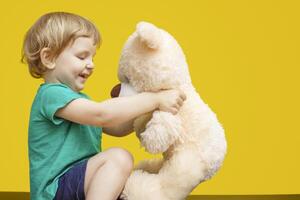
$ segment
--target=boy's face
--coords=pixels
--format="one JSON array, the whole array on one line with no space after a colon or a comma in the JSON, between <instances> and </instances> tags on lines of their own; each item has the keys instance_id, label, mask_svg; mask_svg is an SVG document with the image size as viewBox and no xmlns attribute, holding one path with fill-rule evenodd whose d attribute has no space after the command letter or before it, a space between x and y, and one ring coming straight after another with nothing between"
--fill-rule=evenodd
<instances>
[{"instance_id":1,"label":"boy's face","mask_svg":"<svg viewBox=\"0 0 300 200\"><path fill-rule=\"evenodd\" d=\"M55 67L52 71L51 82L57 82L62 83L68 85L72 89L77 92L81 91L84 87L84 84L89 76L92 74L94 67L93 58L96 52L96 47L93 43L92 38L84 37L78 37L71 46L66 47L60 54L55 61Z\"/></svg>"}]
</instances>

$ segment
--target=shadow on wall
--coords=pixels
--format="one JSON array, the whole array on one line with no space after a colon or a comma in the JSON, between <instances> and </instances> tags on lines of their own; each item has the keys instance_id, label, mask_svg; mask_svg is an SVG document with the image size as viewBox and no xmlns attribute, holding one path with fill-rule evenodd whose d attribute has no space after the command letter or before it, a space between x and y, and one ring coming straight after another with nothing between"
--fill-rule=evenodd
<instances>
[{"instance_id":1,"label":"shadow on wall","mask_svg":"<svg viewBox=\"0 0 300 200\"><path fill-rule=\"evenodd\" d=\"M299 200L300 198L300 194L296 194L298 195L201 195L189 196L187 200ZM30 194L26 192L0 192L0 200L30 200Z\"/></svg>"}]
</instances>

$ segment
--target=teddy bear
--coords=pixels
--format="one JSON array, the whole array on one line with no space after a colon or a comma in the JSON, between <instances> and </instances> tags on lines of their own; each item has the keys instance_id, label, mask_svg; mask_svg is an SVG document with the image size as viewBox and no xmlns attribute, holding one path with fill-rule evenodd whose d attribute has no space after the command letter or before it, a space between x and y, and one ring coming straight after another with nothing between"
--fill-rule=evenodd
<instances>
[{"instance_id":1,"label":"teddy bear","mask_svg":"<svg viewBox=\"0 0 300 200\"><path fill-rule=\"evenodd\" d=\"M118 78L121 83L114 87L111 94L113 97L134 95L141 92L156 92L167 89L176 89L181 90L186 94L186 99L177 114L156 110L138 117L134 121L134 130L142 145L147 152L154 154L162 153L162 158L143 161L136 166L128 179L121 195L121 199L128 200L182 200L186 198L194 188L202 182L212 177L221 166L226 155L227 145L223 127L219 122L215 114L201 98L192 83L186 59L181 47L174 38L166 31L148 22L139 22L134 33L130 35L121 52L118 71Z\"/></svg>"}]
</instances>

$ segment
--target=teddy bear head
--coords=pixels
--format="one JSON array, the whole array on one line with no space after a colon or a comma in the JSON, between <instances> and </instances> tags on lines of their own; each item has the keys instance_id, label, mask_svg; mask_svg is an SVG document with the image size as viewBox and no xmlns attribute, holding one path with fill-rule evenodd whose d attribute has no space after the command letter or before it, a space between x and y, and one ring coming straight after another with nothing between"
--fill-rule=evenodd
<instances>
[{"instance_id":1,"label":"teddy bear head","mask_svg":"<svg viewBox=\"0 0 300 200\"><path fill-rule=\"evenodd\" d=\"M119 63L118 77L121 83L130 84L136 92L155 92L164 89L172 89L177 88L182 84L191 83L188 67L183 51L175 39L167 32L157 27L150 23L144 22L139 22L136 27L136 31L129 37L124 46L121 55Z\"/></svg>"}]
</instances>

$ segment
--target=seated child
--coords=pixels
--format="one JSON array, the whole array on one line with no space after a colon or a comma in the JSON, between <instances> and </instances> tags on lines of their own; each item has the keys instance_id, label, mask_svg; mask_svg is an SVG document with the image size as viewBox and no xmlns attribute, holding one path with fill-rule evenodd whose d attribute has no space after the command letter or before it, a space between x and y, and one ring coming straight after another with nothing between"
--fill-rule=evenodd
<instances>
[{"instance_id":1,"label":"seated child","mask_svg":"<svg viewBox=\"0 0 300 200\"><path fill-rule=\"evenodd\" d=\"M176 114L185 99L185 95L181 91L173 90L166 90L155 93L145 92L132 96L109 99L102 102L94 102L85 94L81 92L86 82L95 70L93 58L101 43L101 36L95 25L88 20L75 14L60 12L53 12L41 16L27 32L24 39L22 61L28 64L30 74L35 78L41 78L45 81L39 86L31 108L28 139L30 170L30 182L31 200L69 200L73 199L104 200L112 200L118 198L133 167L133 159L131 154L123 148L111 148L104 151L101 150L101 137L102 131L107 134L115 136L125 136L133 131L133 119L140 115L158 109Z\"/></svg>"}]
</instances>

